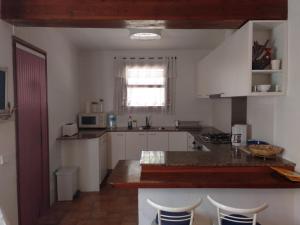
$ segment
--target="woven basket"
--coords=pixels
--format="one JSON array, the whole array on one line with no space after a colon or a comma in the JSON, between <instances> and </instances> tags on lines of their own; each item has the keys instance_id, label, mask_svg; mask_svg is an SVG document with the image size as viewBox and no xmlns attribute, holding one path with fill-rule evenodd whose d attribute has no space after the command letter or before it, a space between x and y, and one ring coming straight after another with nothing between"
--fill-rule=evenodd
<instances>
[{"instance_id":1,"label":"woven basket","mask_svg":"<svg viewBox=\"0 0 300 225\"><path fill-rule=\"evenodd\" d=\"M283 148L271 145L249 145L248 148L252 154L252 155L262 157L273 157L283 152L284 150Z\"/></svg>"}]
</instances>

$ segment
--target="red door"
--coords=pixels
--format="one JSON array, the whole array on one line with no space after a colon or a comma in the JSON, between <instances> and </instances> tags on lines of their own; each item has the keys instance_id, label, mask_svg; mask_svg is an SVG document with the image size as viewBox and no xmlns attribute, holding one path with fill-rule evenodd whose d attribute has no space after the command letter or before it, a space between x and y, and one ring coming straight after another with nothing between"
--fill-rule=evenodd
<instances>
[{"instance_id":1,"label":"red door","mask_svg":"<svg viewBox=\"0 0 300 225\"><path fill-rule=\"evenodd\" d=\"M40 215L49 205L49 198L48 139L48 126L47 103L46 68L46 56L43 52L37 51L21 41L14 39L15 92L15 96L17 112L16 120L17 130L17 145L18 199L19 211L19 221L20 225L35 225Z\"/></svg>"}]
</instances>

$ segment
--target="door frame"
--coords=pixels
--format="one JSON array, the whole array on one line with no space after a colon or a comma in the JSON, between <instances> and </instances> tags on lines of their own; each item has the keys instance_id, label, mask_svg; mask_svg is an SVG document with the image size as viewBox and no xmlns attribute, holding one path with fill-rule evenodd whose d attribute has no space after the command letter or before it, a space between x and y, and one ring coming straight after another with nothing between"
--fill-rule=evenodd
<instances>
[{"instance_id":1,"label":"door frame","mask_svg":"<svg viewBox=\"0 0 300 225\"><path fill-rule=\"evenodd\" d=\"M19 38L15 36L12 36L13 63L13 67L14 99L16 109L15 113L15 121L16 137L15 135L16 141L16 156L17 164L16 162L17 170L17 184L18 206L18 212L19 224L21 225L20 214L21 209L20 204L20 193L19 170L19 150L20 152L19 145L18 124L18 104L17 97L18 92L17 75L16 52L17 44L21 45L44 56L45 58L45 76L46 85L45 83L46 91L46 109L47 107L46 114L47 120L45 124L46 128L46 140L45 146L47 146L46 151L42 151L42 158L47 160L42 160L42 203L41 214L45 213L50 207L50 184L49 177L50 179L49 168L49 136L48 113L48 102L47 79L47 55L46 51L35 46L30 43Z\"/></svg>"}]
</instances>

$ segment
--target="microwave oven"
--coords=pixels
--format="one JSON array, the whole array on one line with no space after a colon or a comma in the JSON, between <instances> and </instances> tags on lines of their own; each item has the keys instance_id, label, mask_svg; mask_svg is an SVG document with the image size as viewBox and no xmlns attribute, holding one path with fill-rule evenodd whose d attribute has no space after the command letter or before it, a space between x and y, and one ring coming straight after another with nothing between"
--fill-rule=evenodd
<instances>
[{"instance_id":1,"label":"microwave oven","mask_svg":"<svg viewBox=\"0 0 300 225\"><path fill-rule=\"evenodd\" d=\"M78 119L78 124L79 128L106 128L107 117L106 113L80 113Z\"/></svg>"}]
</instances>

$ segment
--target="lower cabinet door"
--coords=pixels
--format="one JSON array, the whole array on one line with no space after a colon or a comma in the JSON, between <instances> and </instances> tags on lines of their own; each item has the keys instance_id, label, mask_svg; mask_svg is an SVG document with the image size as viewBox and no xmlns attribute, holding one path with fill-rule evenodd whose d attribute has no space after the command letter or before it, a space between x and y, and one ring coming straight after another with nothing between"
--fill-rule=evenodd
<instances>
[{"instance_id":1,"label":"lower cabinet door","mask_svg":"<svg viewBox=\"0 0 300 225\"><path fill-rule=\"evenodd\" d=\"M147 133L145 132L127 132L126 135L126 145L125 156L126 160L139 160L141 156L141 151L147 149Z\"/></svg>"},{"instance_id":2,"label":"lower cabinet door","mask_svg":"<svg viewBox=\"0 0 300 225\"><path fill-rule=\"evenodd\" d=\"M99 156L100 170L99 174L100 176L100 184L103 181L107 173L107 151L106 138L106 134L104 134L104 135L100 137L99 142Z\"/></svg>"},{"instance_id":3,"label":"lower cabinet door","mask_svg":"<svg viewBox=\"0 0 300 225\"><path fill-rule=\"evenodd\" d=\"M152 151L168 151L169 147L169 136L168 132L149 132L147 133L148 141L148 145L147 150Z\"/></svg>"},{"instance_id":4,"label":"lower cabinet door","mask_svg":"<svg viewBox=\"0 0 300 225\"><path fill-rule=\"evenodd\" d=\"M108 136L108 144L109 148L108 155L108 168L110 169L114 169L117 164L119 160L124 160L125 158L125 145L126 141L125 136L125 132L110 132L110 134Z\"/></svg>"}]
</instances>

